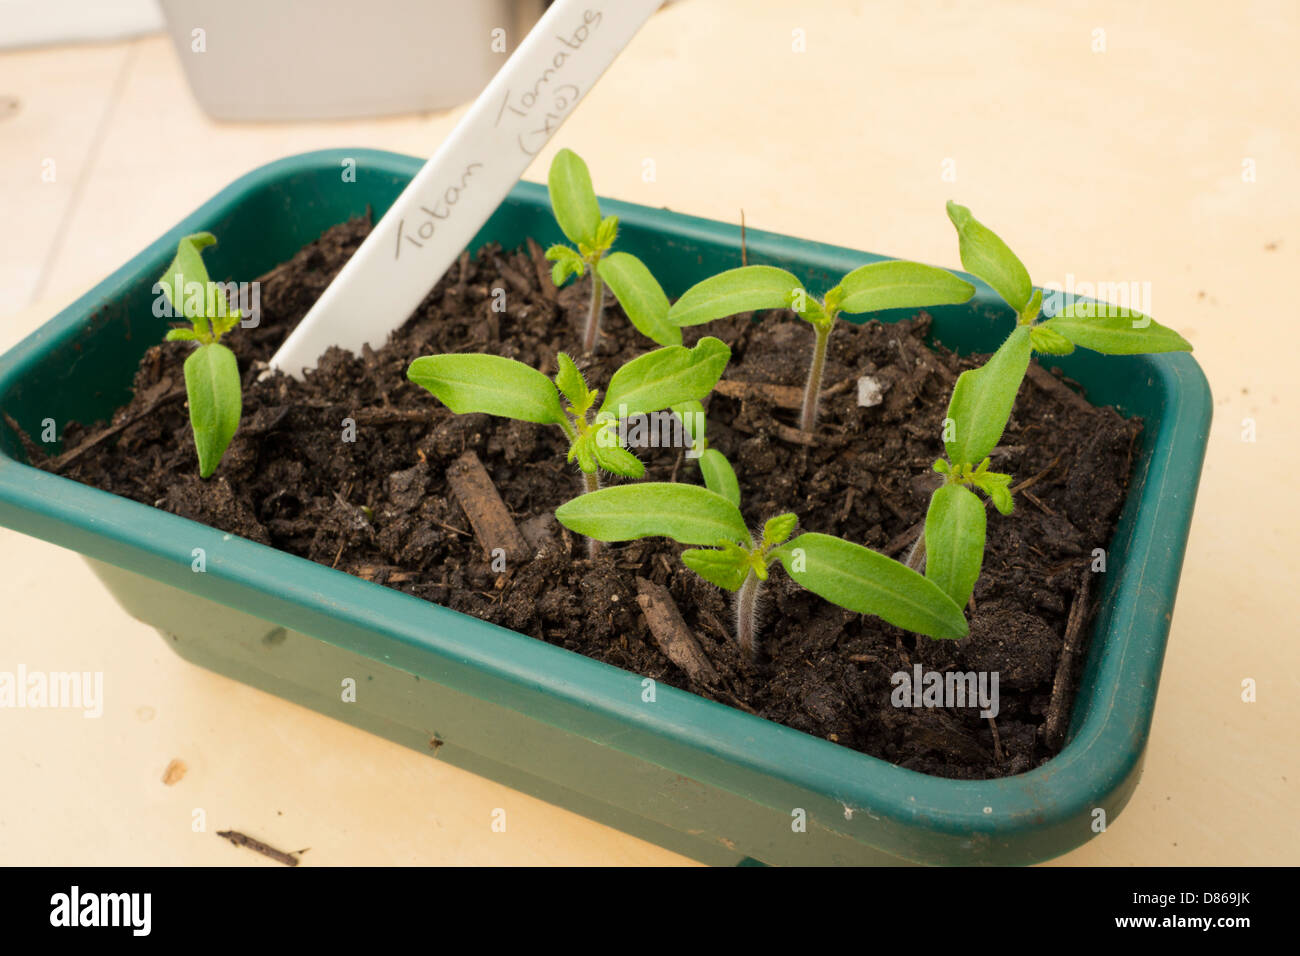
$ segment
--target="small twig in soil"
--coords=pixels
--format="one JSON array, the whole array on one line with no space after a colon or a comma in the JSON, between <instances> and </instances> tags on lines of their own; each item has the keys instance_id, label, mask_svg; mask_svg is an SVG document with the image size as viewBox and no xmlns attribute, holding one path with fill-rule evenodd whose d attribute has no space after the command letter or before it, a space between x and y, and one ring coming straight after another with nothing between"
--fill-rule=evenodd
<instances>
[{"instance_id":1,"label":"small twig in soil","mask_svg":"<svg viewBox=\"0 0 1300 956\"><path fill-rule=\"evenodd\" d=\"M1036 496L1026 490L1022 490L1021 495L1046 514L1050 516L1056 517L1057 513L1045 504Z\"/></svg>"},{"instance_id":2,"label":"small twig in soil","mask_svg":"<svg viewBox=\"0 0 1300 956\"><path fill-rule=\"evenodd\" d=\"M1082 643L1083 629L1087 616L1092 574L1091 568L1084 568L1069 612L1062 650L1054 679L1052 694L1044 726L1047 746L1054 752L1059 751L1063 744L1073 698L1070 686L1070 678Z\"/></svg>"},{"instance_id":3,"label":"small twig in soil","mask_svg":"<svg viewBox=\"0 0 1300 956\"><path fill-rule=\"evenodd\" d=\"M220 837L226 839L236 846L247 848L287 866L294 867L298 866L301 861L296 855L284 852L276 849L239 831L227 830L216 833ZM296 851L300 853L305 851Z\"/></svg>"},{"instance_id":4,"label":"small twig in soil","mask_svg":"<svg viewBox=\"0 0 1300 956\"><path fill-rule=\"evenodd\" d=\"M519 531L490 477L475 452L469 450L448 468L446 474L448 482L470 521L479 542L490 559L495 548L502 548L511 565L525 561L532 556L526 540Z\"/></svg>"},{"instance_id":5,"label":"small twig in soil","mask_svg":"<svg viewBox=\"0 0 1300 956\"><path fill-rule=\"evenodd\" d=\"M773 424L775 433L778 437L785 441L807 447L811 447L817 445L817 438L812 432L804 431L778 422Z\"/></svg>"},{"instance_id":6,"label":"small twig in soil","mask_svg":"<svg viewBox=\"0 0 1300 956\"><path fill-rule=\"evenodd\" d=\"M167 393L146 408L116 424L112 425L81 443L75 448L63 453L49 461L46 470L56 473L60 472L85 452L98 445L108 438L116 435L132 425L140 421L165 405L185 397L186 393L185 388L180 388ZM13 428L23 434L16 424L6 415L6 419Z\"/></svg>"},{"instance_id":7,"label":"small twig in soil","mask_svg":"<svg viewBox=\"0 0 1300 956\"><path fill-rule=\"evenodd\" d=\"M742 267L748 266L747 255L747 240L745 214L742 207L740 210L740 230Z\"/></svg>"},{"instance_id":8,"label":"small twig in soil","mask_svg":"<svg viewBox=\"0 0 1300 956\"><path fill-rule=\"evenodd\" d=\"M717 674L712 664L685 623L668 589L639 576L636 581L638 593L637 599L656 644L664 654L698 684L709 685L716 682Z\"/></svg>"},{"instance_id":9,"label":"small twig in soil","mask_svg":"<svg viewBox=\"0 0 1300 956\"><path fill-rule=\"evenodd\" d=\"M540 245L529 235L527 242L530 257L533 263L540 288L544 297L553 302L558 301L558 290L551 280L552 266L545 259L544 252Z\"/></svg>"},{"instance_id":10,"label":"small twig in soil","mask_svg":"<svg viewBox=\"0 0 1300 956\"><path fill-rule=\"evenodd\" d=\"M1001 764L1005 755L1000 742L1000 736L995 719L991 716L987 718L991 729L994 747L994 754L995 764Z\"/></svg>"},{"instance_id":11,"label":"small twig in soil","mask_svg":"<svg viewBox=\"0 0 1300 956\"><path fill-rule=\"evenodd\" d=\"M786 409L801 409L804 400L803 389L799 387L757 382L722 379L715 385L714 391L727 397L739 400L754 398L767 399L774 407ZM843 392L852 383L856 381L856 376L851 376L821 391L821 400Z\"/></svg>"}]
</instances>

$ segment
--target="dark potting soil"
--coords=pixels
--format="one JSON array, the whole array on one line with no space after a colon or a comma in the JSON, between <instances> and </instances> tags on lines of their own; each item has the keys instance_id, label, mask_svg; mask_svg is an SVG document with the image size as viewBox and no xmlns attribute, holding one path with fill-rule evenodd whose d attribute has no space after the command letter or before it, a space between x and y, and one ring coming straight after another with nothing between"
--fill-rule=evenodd
<instances>
[{"instance_id":1,"label":"dark potting soil","mask_svg":"<svg viewBox=\"0 0 1300 956\"><path fill-rule=\"evenodd\" d=\"M279 374L259 383L258 371L360 243L370 224L358 220L340 225L261 278L262 323L227 336L244 372L244 420L215 477L201 482L183 395L184 342L154 345L139 363L132 401L106 426L67 428L64 448L101 440L55 466L69 477L377 582L919 771L958 779L1002 776L1030 770L1058 750L1060 717L1068 713L1082 653L1063 653L1068 620L1097 549L1108 547L1127 488L1139 423L1086 403L1064 383L1036 367L1025 382L993 466L1024 484L1009 518L990 510L986 562L974 594L970 636L959 642L935 641L841 609L799 588L775 567L761 599L760 660L747 662L733 642L731 596L684 570L677 545L661 538L608 547L590 561L583 542L555 523L553 510L583 490L559 429L478 415L456 416L404 376L411 359L436 352L484 352L507 356L553 374L557 349L578 356L592 385L603 388L614 368L650 346L610 302L597 353L580 358L589 287L585 281L556 292L537 248L508 252L493 245L459 261L388 344L358 356L331 349L302 384ZM901 558L915 539L926 509L946 406L956 375L976 362L925 344L931 320L923 313L898 324L836 325L815 445L800 443L790 389L730 388L708 400L709 438L737 467L746 519L754 526L779 511L796 511L802 530L834 534ZM770 312L685 330L688 346L705 333L721 337L734 350L726 381L799 386L812 345L810 329L789 312ZM448 467L470 450L476 452L535 555L496 573L445 477ZM999 711L993 721L980 716L980 706L896 707L894 674L924 670L998 672ZM666 586L716 673L708 687L693 681L658 649L637 600L638 576ZM676 448L640 449L649 480L701 481L696 466ZM859 406L858 377L873 376L884 390L879 405ZM355 422L355 441L346 441L345 418ZM1087 594L1074 614L1086 626Z\"/></svg>"}]
</instances>

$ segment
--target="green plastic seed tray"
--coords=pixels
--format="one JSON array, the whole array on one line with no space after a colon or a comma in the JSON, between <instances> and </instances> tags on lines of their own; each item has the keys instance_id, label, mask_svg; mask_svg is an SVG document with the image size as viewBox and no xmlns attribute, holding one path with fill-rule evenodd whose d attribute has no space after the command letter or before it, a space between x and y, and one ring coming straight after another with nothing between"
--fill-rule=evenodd
<instances>
[{"instance_id":1,"label":"green plastic seed tray","mask_svg":"<svg viewBox=\"0 0 1300 956\"><path fill-rule=\"evenodd\" d=\"M642 701L642 677L335 570L31 467L14 432L0 427L0 524L80 552L128 613L156 628L185 659L426 753L431 731L443 742L437 757L700 860L721 864L1029 864L1059 855L1092 838L1098 808L1112 824L1138 782L1211 418L1211 399L1205 376L1189 354L1107 358L1082 350L1055 361L1098 402L1145 419L1131 489L1109 556L1083 678L1063 752L1031 773L996 780L955 782L910 771L671 687L660 687L653 704ZM183 235L208 229L222 238L206 255L213 275L252 278L287 259L329 227L372 208L382 214L421 166L416 158L367 150L329 150L294 156L259 168L234 182L0 359L0 405L31 435L44 419L93 423L126 402L139 358L164 335L167 319L153 316L151 289ZM602 210L620 217L620 247L643 258L671 295L740 260L738 228L662 210L602 200ZM877 255L749 230L749 262L779 264L816 290ZM933 309L935 336L960 351L992 351L1010 327L1010 311L980 283L970 303ZM543 186L520 182L473 241L517 247L530 235L543 244L560 240ZM357 182L339 187L342 159L356 159ZM356 703L340 700L344 677L357 680ZM194 548L206 550L206 574L191 570ZM791 825L799 809L807 816L805 832Z\"/></svg>"}]
</instances>

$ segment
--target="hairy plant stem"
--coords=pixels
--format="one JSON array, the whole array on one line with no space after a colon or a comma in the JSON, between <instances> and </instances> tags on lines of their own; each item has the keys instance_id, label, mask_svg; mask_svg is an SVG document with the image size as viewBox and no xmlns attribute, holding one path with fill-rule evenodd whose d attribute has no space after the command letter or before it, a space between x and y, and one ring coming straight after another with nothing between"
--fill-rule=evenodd
<instances>
[{"instance_id":1,"label":"hairy plant stem","mask_svg":"<svg viewBox=\"0 0 1300 956\"><path fill-rule=\"evenodd\" d=\"M752 660L757 656L756 633L757 629L757 615L756 610L757 598L761 583L752 568L748 573L736 597L736 627L738 641L743 652Z\"/></svg>"},{"instance_id":2,"label":"hairy plant stem","mask_svg":"<svg viewBox=\"0 0 1300 956\"><path fill-rule=\"evenodd\" d=\"M821 386L827 351L829 336L833 326L833 321L824 325L814 325L816 336L814 351L804 395L800 425L801 429L809 432L813 430L816 423Z\"/></svg>"},{"instance_id":3,"label":"hairy plant stem","mask_svg":"<svg viewBox=\"0 0 1300 956\"><path fill-rule=\"evenodd\" d=\"M589 353L595 349L599 333L599 328L603 310L604 294L604 283L592 264L591 273L593 285L590 309L585 333L584 344L585 351Z\"/></svg>"},{"instance_id":4,"label":"hairy plant stem","mask_svg":"<svg viewBox=\"0 0 1300 956\"><path fill-rule=\"evenodd\" d=\"M924 528L917 539L911 547L904 562L906 566L919 573L924 573L926 553Z\"/></svg>"},{"instance_id":5,"label":"hairy plant stem","mask_svg":"<svg viewBox=\"0 0 1300 956\"><path fill-rule=\"evenodd\" d=\"M600 489L600 485L599 472L588 473L584 472L585 491L589 493ZM593 538L588 538L588 557L594 559L600 551L601 542Z\"/></svg>"}]
</instances>

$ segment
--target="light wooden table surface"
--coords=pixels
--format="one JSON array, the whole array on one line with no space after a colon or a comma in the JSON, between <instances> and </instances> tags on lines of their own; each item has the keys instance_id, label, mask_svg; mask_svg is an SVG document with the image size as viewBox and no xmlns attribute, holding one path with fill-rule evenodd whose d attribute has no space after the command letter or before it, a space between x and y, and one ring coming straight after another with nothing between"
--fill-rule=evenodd
<instances>
[{"instance_id":1,"label":"light wooden table surface","mask_svg":"<svg viewBox=\"0 0 1300 956\"><path fill-rule=\"evenodd\" d=\"M1192 340L1215 393L1215 419L1143 780L1130 806L1106 833L1059 861L1074 864L1296 863L1300 644L1291 600L1299 583L1297 316L1288 292L1300 264L1298 7L1292 2L1132 4L1115 0L1064 6L1012 1L955 4L687 0L654 17L526 176L542 180L553 149L569 145L588 159L601 194L734 222L743 206L751 226L954 267L959 260L942 202L959 199L1011 241L1037 281L1150 281L1153 314ZM180 661L151 630L118 610L75 554L0 530L0 669L104 671L107 707L98 721L60 710L0 710L0 863L264 863L212 835L232 826L321 864L533 863L678 864L681 857ZM459 113L305 125L223 125L210 122L191 99L171 44L158 35L125 43L0 54L0 94L19 101L0 117L0 348L8 348L239 174L274 158L315 148L358 145L429 155ZM164 768L177 758L189 768L179 783L163 785ZM508 832L491 832L491 811L508 808ZM208 833L191 832L193 809L206 810ZM1257 702L1241 701L1244 679L1257 682ZM1256 441L1242 441L1244 420L1254 420Z\"/></svg>"}]
</instances>

